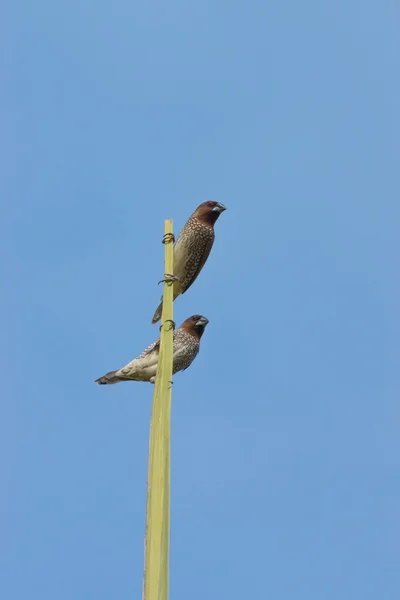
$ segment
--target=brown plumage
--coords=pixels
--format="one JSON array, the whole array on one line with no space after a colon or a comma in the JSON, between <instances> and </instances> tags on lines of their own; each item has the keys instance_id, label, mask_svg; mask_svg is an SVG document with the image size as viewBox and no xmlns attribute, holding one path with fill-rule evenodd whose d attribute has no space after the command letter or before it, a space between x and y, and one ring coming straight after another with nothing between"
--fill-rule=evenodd
<instances>
[{"instance_id":1,"label":"brown plumage","mask_svg":"<svg viewBox=\"0 0 400 600\"><path fill-rule=\"evenodd\" d=\"M195 281L203 267L210 253L215 238L214 225L220 214L227 208L223 205L214 201L206 201L200 205L188 220L181 232L174 246L174 275L179 279L173 283L173 294L174 300L180 295L186 292ZM162 307L162 300L152 319L153 324L159 321L161 317Z\"/></svg>"},{"instance_id":2,"label":"brown plumage","mask_svg":"<svg viewBox=\"0 0 400 600\"><path fill-rule=\"evenodd\" d=\"M200 340L208 323L208 319L200 315L195 315L185 320L180 327L174 332L173 339L173 374L189 367L199 352ZM108 373L96 380L97 384L114 384L119 382L132 380L137 381L143 381L154 383L158 365L160 344L160 339L158 339L141 353L137 358L133 360L122 368Z\"/></svg>"}]
</instances>

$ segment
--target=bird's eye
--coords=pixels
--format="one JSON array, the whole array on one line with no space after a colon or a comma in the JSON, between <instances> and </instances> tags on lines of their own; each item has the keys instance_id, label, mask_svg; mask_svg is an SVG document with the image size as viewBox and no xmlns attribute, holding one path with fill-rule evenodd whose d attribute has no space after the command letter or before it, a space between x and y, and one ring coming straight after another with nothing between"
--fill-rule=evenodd
<instances>
[{"instance_id":1,"label":"bird's eye","mask_svg":"<svg viewBox=\"0 0 400 600\"><path fill-rule=\"evenodd\" d=\"M213 208L215 203L211 201L207 203L208 207Z\"/></svg>"}]
</instances>

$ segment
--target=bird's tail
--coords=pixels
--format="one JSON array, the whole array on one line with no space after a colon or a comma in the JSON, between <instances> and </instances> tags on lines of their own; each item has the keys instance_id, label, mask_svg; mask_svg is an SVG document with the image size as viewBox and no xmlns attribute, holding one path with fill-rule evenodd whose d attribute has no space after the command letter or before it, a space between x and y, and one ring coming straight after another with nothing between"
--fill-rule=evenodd
<instances>
[{"instance_id":1,"label":"bird's tail","mask_svg":"<svg viewBox=\"0 0 400 600\"><path fill-rule=\"evenodd\" d=\"M117 371L111 371L94 381L100 385L110 384L114 384L125 380L127 379L125 379L116 375Z\"/></svg>"},{"instance_id":2,"label":"bird's tail","mask_svg":"<svg viewBox=\"0 0 400 600\"><path fill-rule=\"evenodd\" d=\"M160 304L156 310L152 319L152 324L154 324L158 322L161 318L162 314L162 305L163 301L161 298L161 302Z\"/></svg>"},{"instance_id":3,"label":"bird's tail","mask_svg":"<svg viewBox=\"0 0 400 600\"><path fill-rule=\"evenodd\" d=\"M183 292L178 278L177 277L177 281L174 282L173 293L173 301L175 301L177 297L181 295ZM161 298L161 302L155 312L152 320L152 324L156 323L160 320L162 316L162 312L163 296Z\"/></svg>"}]
</instances>

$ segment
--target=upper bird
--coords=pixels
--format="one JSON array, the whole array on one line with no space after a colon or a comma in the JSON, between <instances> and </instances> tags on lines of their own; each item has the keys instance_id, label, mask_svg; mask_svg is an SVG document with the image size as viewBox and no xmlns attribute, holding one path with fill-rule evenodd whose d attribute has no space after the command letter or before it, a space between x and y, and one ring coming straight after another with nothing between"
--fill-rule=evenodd
<instances>
[{"instance_id":1,"label":"upper bird","mask_svg":"<svg viewBox=\"0 0 400 600\"><path fill-rule=\"evenodd\" d=\"M208 323L208 319L200 315L195 315L185 320L180 327L173 333L173 374L189 367L199 352L200 340ZM99 384L114 384L119 382L132 380L137 381L143 381L154 383L159 359L160 338L146 349L136 358L119 370L109 372L95 381Z\"/></svg>"},{"instance_id":2,"label":"upper bird","mask_svg":"<svg viewBox=\"0 0 400 600\"><path fill-rule=\"evenodd\" d=\"M210 253L215 238L214 225L221 213L227 209L224 205L215 201L206 201L199 205L198 207L188 220L181 232L174 246L174 275L177 279L173 283L173 299L186 292L194 282L202 269ZM160 320L162 312L162 301L155 312L152 321L153 324Z\"/></svg>"}]
</instances>

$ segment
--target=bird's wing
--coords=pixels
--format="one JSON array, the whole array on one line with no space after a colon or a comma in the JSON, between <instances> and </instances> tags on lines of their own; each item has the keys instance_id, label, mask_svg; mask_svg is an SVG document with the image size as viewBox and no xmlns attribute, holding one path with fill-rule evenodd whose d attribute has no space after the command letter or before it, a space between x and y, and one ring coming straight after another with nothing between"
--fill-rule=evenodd
<instances>
[{"instance_id":1,"label":"bird's wing","mask_svg":"<svg viewBox=\"0 0 400 600\"><path fill-rule=\"evenodd\" d=\"M118 373L124 376L130 376L144 368L152 367L158 363L159 356L159 352L160 340L158 339L149 346L136 358L122 368Z\"/></svg>"},{"instance_id":2,"label":"bird's wing","mask_svg":"<svg viewBox=\"0 0 400 600\"><path fill-rule=\"evenodd\" d=\"M183 282L185 277L186 265L189 256L190 250L184 235L181 234L176 242L174 246L174 274L179 280L174 282L174 298L181 293L181 282Z\"/></svg>"},{"instance_id":3,"label":"bird's wing","mask_svg":"<svg viewBox=\"0 0 400 600\"><path fill-rule=\"evenodd\" d=\"M160 338L146 348L135 360L141 360L146 359L146 365L149 366L158 362L159 353L160 345Z\"/></svg>"}]
</instances>

